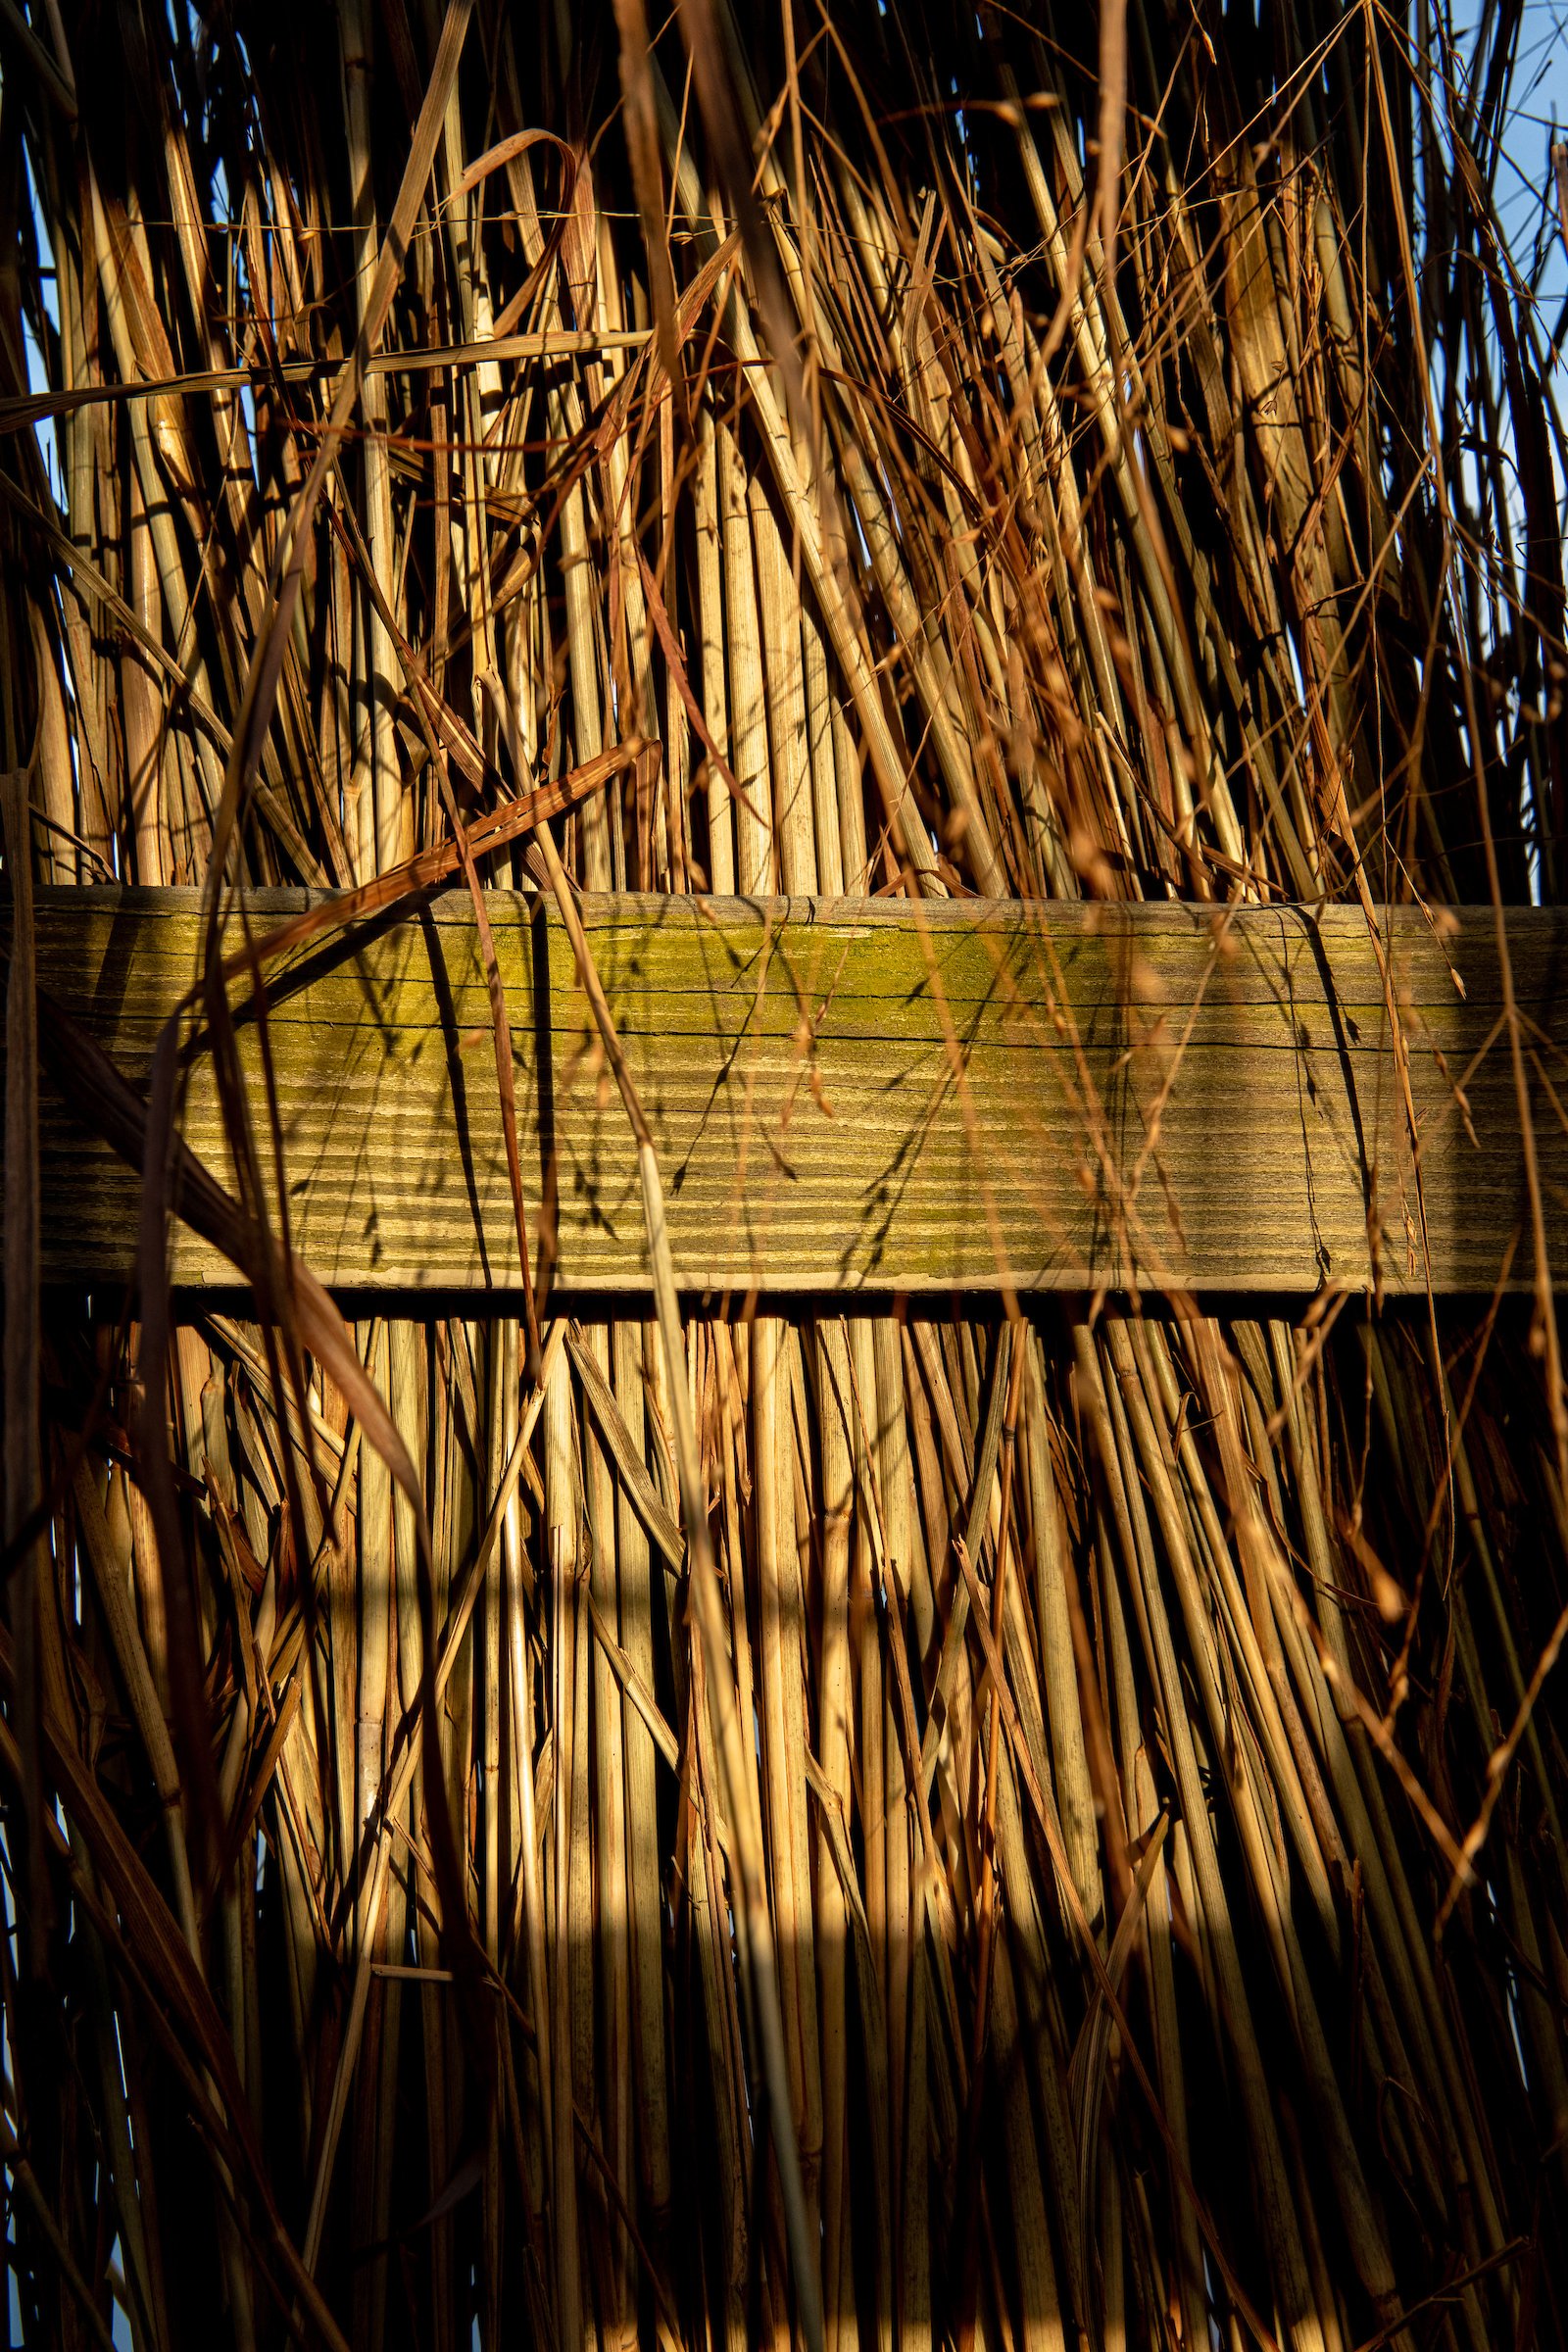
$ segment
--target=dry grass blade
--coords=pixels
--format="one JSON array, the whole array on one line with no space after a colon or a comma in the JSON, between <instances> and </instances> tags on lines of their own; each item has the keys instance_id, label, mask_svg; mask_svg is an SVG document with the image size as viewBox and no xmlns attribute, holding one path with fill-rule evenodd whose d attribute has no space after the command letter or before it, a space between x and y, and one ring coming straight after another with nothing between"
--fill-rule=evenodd
<instances>
[{"instance_id":1,"label":"dry grass blade","mask_svg":"<svg viewBox=\"0 0 1568 2352\"><path fill-rule=\"evenodd\" d=\"M43 1836L45 1809L38 1709L46 1685L41 1643L48 1621L39 1608L45 1553L33 1521L40 1470L37 1401L39 1375L37 1090L37 1044L32 937L32 880L26 773L13 768L0 779L0 808L11 906L11 935L6 976L6 1074L4 1115L5 1286L3 1394L5 1421L3 1529L13 1571L11 1626L21 1670L17 1730L26 1800L25 1878L27 1967L40 1968L46 1949L52 1900Z\"/></svg>"}]
</instances>

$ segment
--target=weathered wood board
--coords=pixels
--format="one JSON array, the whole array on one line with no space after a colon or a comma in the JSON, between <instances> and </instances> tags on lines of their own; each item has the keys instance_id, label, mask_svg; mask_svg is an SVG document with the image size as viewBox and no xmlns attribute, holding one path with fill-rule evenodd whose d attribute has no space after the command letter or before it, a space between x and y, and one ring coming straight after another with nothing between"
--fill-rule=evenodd
<instances>
[{"instance_id":1,"label":"weathered wood board","mask_svg":"<svg viewBox=\"0 0 1568 2352\"><path fill-rule=\"evenodd\" d=\"M1113 906L704 901L624 897L584 901L584 924L657 1140L678 1280L695 1294L828 1293L1121 1287L1297 1295L1381 1277L1396 1289L1491 1290L1512 1247L1512 1288L1531 1279L1530 1219L1493 916L1471 909L1445 947L1414 909L1384 916L1420 1142L1420 1193L1384 986L1359 911ZM470 904L452 892L391 927L317 946L273 974L268 1023L293 1242L329 1283L402 1291L514 1291L519 1281L485 979ZM523 1177L534 1231L552 1150L559 1183L557 1283L587 1294L647 1287L632 1142L555 909L500 892L488 901L512 1026ZM201 924L193 894L73 890L38 894L38 983L142 1085L161 1024L196 975ZM137 1180L60 1100L45 1069L41 1109L45 1278L101 1284L128 1277L135 1257ZM1554 1266L1565 1271L1568 921L1528 908L1509 914L1510 956L1527 1024L1535 1131ZM209 1062L193 1054L183 1135L220 1183L234 1181ZM180 1284L232 1283L227 1261L181 1230L172 1264ZM259 931L308 904L301 893L269 893L249 902ZM241 1046L266 1149L257 1021L245 1014Z\"/></svg>"}]
</instances>

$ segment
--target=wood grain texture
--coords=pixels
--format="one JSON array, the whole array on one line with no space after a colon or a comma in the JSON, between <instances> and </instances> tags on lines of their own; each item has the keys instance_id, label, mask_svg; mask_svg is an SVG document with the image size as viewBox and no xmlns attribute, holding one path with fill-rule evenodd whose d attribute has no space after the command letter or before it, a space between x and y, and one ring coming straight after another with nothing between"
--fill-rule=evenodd
<instances>
[{"instance_id":1,"label":"wood grain texture","mask_svg":"<svg viewBox=\"0 0 1568 2352\"><path fill-rule=\"evenodd\" d=\"M583 920L660 1151L678 1278L695 1294L986 1290L1111 1287L1307 1295L1332 1282L1412 1289L1491 1290L1514 1242L1513 1288L1529 1280L1528 1212L1493 915L1469 909L1445 948L1414 910L1383 917L1420 1140L1420 1192L1384 984L1359 911L1130 906L588 898ZM452 893L393 926L312 950L272 976L267 1017L293 1241L327 1282L399 1291L514 1290L518 1278L482 966L469 903ZM552 1147L559 1179L559 1282L576 1292L635 1292L647 1287L634 1152L558 918L529 899L495 893L489 906L512 1018L521 1151L532 1218ZM139 1083L161 1025L196 976L201 926L192 894L72 890L37 897L38 982ZM44 1071L40 1104L44 1276L118 1283L133 1266L137 1180L66 1109ZM1568 1167L1564 917L1524 908L1508 915L1553 1262L1563 1271ZM191 1052L184 1137L222 1183L233 1178L207 1057ZM180 1284L231 1283L232 1271L202 1242L180 1231L172 1262ZM256 1017L235 987L256 1118L266 1140ZM258 932L309 902L278 892L247 903Z\"/></svg>"}]
</instances>

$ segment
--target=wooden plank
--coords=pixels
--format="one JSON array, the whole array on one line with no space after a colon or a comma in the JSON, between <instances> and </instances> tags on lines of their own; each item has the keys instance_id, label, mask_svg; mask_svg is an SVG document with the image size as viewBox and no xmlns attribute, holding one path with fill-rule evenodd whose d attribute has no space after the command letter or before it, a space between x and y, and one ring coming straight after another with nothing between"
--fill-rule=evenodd
<instances>
[{"instance_id":1,"label":"wooden plank","mask_svg":"<svg viewBox=\"0 0 1568 2352\"><path fill-rule=\"evenodd\" d=\"M986 1291L1005 1274L1021 1290L1139 1287L1285 1295L1372 1279L1371 1220L1383 1281L1396 1291L1422 1287L1421 1204L1383 983L1358 911L1187 906L708 901L620 897L585 901L585 926L658 1142L679 1279L697 1294ZM515 1290L517 1271L485 987L471 906L452 893L393 926L312 952L274 978L268 1018L292 1235L319 1275L338 1285L412 1292ZM1530 1281L1528 1206L1492 914L1469 909L1445 948L1415 910L1384 916L1421 1142L1421 1188L1432 1280L1443 1291L1490 1291L1514 1244L1513 1288ZM529 899L495 893L489 905L511 1015L525 1181L534 1219L552 1147L559 1175L559 1281L576 1294L646 1288L635 1159L557 916ZM201 925L194 894L72 889L38 894L38 983L143 1083L159 1028L196 974ZM121 1282L133 1263L137 1182L65 1106L46 1075L41 1112L45 1276L53 1281ZM1563 1273L1568 1169L1564 917L1523 908L1507 918L1516 988L1530 1027L1532 1099L1554 1266ZM233 1183L208 1059L192 1057L184 1136L221 1182ZM226 1262L184 1231L173 1253L180 1284L231 1283ZM277 892L248 903L258 929L310 902ZM246 1015L241 1048L262 1105L256 1020Z\"/></svg>"}]
</instances>

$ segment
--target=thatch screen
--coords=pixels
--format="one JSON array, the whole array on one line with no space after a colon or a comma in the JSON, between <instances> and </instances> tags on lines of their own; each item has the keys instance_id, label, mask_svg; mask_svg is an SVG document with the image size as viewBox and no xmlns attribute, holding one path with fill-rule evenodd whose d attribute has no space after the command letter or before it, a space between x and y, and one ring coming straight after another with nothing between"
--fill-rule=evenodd
<instances>
[{"instance_id":1,"label":"thatch screen","mask_svg":"<svg viewBox=\"0 0 1568 2352\"><path fill-rule=\"evenodd\" d=\"M5 4L0 10L0 522L8 927L0 2155L10 2328L30 2344L732 2343L1519 2347L1568 2341L1568 1860L1559 1640L1568 1593L1568 1442L1541 1186L1480 1301L1422 1299L1420 1215L1388 1232L1415 1300L1335 1285L1282 1305L1096 1295L931 1299L673 1296L592 1303L554 1283L548 1172L508 1170L528 1296L325 1295L261 1223L275 1137L267 1084L241 1085L224 992L267 888L361 893L390 920L443 878L574 904L583 892L1198 902L1385 906L1555 903L1568 846L1556 324L1535 303L1558 193L1532 255L1499 224L1522 15L1295 5L1064 8L583 6ZM184 1025L115 1081L34 982L34 898L105 884L199 888L210 923ZM40 1285L32 1058L145 1172L137 1284ZM220 1076L235 1290L188 1295L166 1281L187 1031L199 1016ZM1542 1035L1506 998L1487 1044L1548 1121L1568 1096ZM462 1043L469 1092L514 1085L503 997ZM648 1153L632 1230L676 1180Z\"/></svg>"}]
</instances>

